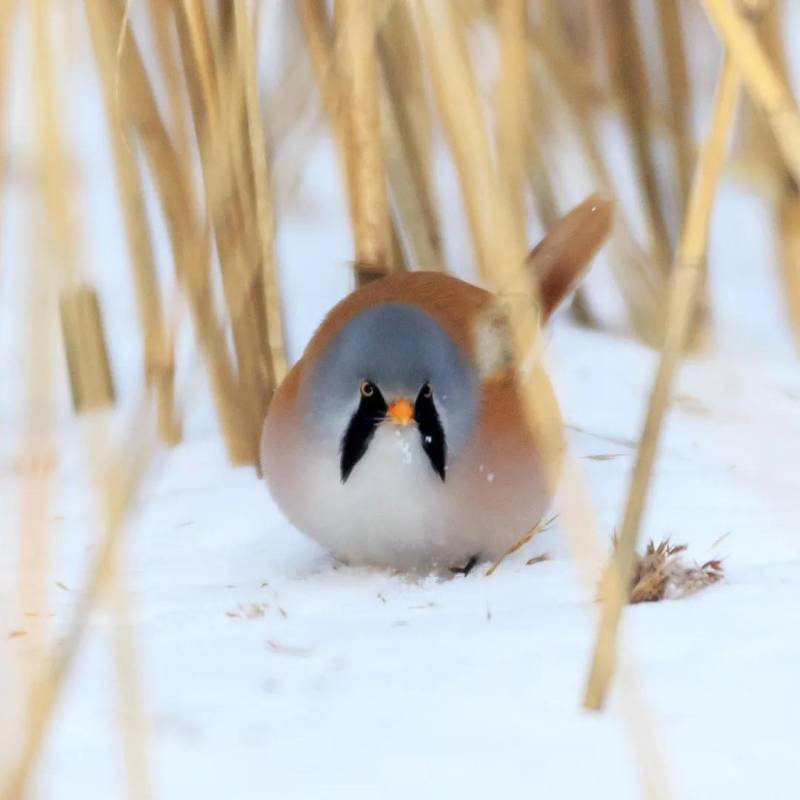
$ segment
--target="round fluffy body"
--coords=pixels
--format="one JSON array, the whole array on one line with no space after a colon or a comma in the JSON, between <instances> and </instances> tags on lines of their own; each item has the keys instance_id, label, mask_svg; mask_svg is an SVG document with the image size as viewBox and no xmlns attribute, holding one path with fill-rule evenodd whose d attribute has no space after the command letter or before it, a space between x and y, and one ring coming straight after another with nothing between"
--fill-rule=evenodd
<instances>
[{"instance_id":1,"label":"round fluffy body","mask_svg":"<svg viewBox=\"0 0 800 800\"><path fill-rule=\"evenodd\" d=\"M550 384L540 367L531 374L537 397L537 418L532 433L524 421L513 375L507 370L483 379L476 365L476 325L493 300L491 294L457 279L436 273L419 272L382 279L353 292L331 311L276 394L264 425L261 454L262 468L271 493L291 523L349 563L364 563L406 570L438 570L460 566L474 556L494 559L539 522L550 500L561 455L560 420ZM401 426L388 419L377 424L364 453L344 481L340 471L342 440L360 401L361 382L373 382L388 404L399 399L415 400L424 385L429 385L447 445L444 480L432 467L416 424Z\"/></svg>"}]
</instances>

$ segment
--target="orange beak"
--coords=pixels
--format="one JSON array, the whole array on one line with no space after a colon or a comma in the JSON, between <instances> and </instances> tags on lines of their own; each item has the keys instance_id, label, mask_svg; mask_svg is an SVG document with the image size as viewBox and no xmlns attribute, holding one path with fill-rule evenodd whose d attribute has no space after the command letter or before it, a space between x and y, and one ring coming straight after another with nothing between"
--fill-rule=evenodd
<instances>
[{"instance_id":1,"label":"orange beak","mask_svg":"<svg viewBox=\"0 0 800 800\"><path fill-rule=\"evenodd\" d=\"M405 426L409 424L413 419L414 413L414 409L412 403L406 399L401 399L395 401L390 404L387 410L387 418L396 423Z\"/></svg>"}]
</instances>

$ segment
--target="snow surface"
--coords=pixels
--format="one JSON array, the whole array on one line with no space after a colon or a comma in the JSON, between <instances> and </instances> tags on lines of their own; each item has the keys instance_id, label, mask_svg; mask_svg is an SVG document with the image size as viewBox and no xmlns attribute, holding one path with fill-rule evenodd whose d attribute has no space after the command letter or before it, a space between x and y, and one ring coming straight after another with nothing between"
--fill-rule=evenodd
<instances>
[{"instance_id":1,"label":"snow surface","mask_svg":"<svg viewBox=\"0 0 800 800\"><path fill-rule=\"evenodd\" d=\"M725 556L726 581L690 598L633 607L624 615L624 667L605 714L586 713L579 708L598 612L562 541L558 523L486 578L482 568L463 578L412 580L376 570L342 567L285 523L252 470L228 466L189 334L182 337L178 387L187 412L186 439L155 471L130 526L123 578L131 590L148 724L155 795L164 798L640 797L659 763L674 798L800 798L797 755L800 750L800 528L798 524L800 413L800 374L789 349L763 207L740 186L725 184L710 254L719 350L684 367L661 449L643 534L688 543L692 559ZM656 355L629 340L573 329L561 319L555 324L547 352L577 461L588 480L603 538L618 525ZM125 792L108 612L100 610L66 690L37 775L38 798L117 798ZM102 293L121 405L112 422L121 430L129 423L141 380L141 357L128 266L125 260L96 87L87 64L81 106L73 110L76 139L98 143L82 164L87 264ZM0 287L0 503L5 521L0 559L0 622L9 632L24 626L15 607L18 523L17 456L23 388L26 265L31 254L25 221L34 203L13 174L5 200ZM309 165L303 190L319 205L302 215L286 212L279 239L283 289L293 311L287 323L291 353L297 355L327 308L349 289L351 246L330 147L321 147ZM71 421L59 349L58 477L52 517L51 639L60 642L76 609L85 572L96 550L94 514L78 430ZM0 682L8 687L25 637L7 639L0 628ZM448 252L465 251L459 204L448 194ZM9 710L0 734L0 767L19 739ZM8 147L24 157L29 130L18 119ZM527 567L526 560L544 552L553 558Z\"/></svg>"}]
</instances>

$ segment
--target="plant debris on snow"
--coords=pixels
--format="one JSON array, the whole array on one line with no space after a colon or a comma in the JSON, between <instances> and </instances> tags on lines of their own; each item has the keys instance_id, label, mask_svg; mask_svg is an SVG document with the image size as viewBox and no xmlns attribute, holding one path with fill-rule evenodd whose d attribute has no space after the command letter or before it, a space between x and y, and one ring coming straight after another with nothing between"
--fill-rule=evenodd
<instances>
[{"instance_id":1,"label":"plant debris on snow","mask_svg":"<svg viewBox=\"0 0 800 800\"><path fill-rule=\"evenodd\" d=\"M643 555L637 553L630 585L630 603L655 602L667 599L681 598L697 592L721 580L724 576L724 568L721 559L709 560L699 565L687 563L684 557L688 546L684 544L673 545L668 537L656 545L652 540L648 543ZM615 537L614 549L616 552L617 542Z\"/></svg>"}]
</instances>

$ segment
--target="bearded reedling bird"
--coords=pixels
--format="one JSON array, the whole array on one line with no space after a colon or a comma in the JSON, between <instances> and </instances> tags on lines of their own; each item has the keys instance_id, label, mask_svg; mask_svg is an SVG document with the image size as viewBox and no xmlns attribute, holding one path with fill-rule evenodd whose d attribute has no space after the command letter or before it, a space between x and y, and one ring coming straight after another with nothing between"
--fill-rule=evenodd
<instances>
[{"instance_id":1,"label":"bearded reedling bird","mask_svg":"<svg viewBox=\"0 0 800 800\"><path fill-rule=\"evenodd\" d=\"M437 571L500 556L539 522L552 498L561 458L561 422L552 389L541 365L532 368L542 416L532 434L523 415L513 367L506 363L498 369L485 369L485 349L497 351L491 341L493 327L484 323L496 305L496 295L442 273L413 272L381 278L356 290L332 309L275 395L264 425L261 444L261 467L271 493L291 523L346 562L417 571ZM593 196L560 220L528 257L527 264L539 286L540 316L545 322L576 283L611 227L612 204Z\"/></svg>"}]
</instances>

